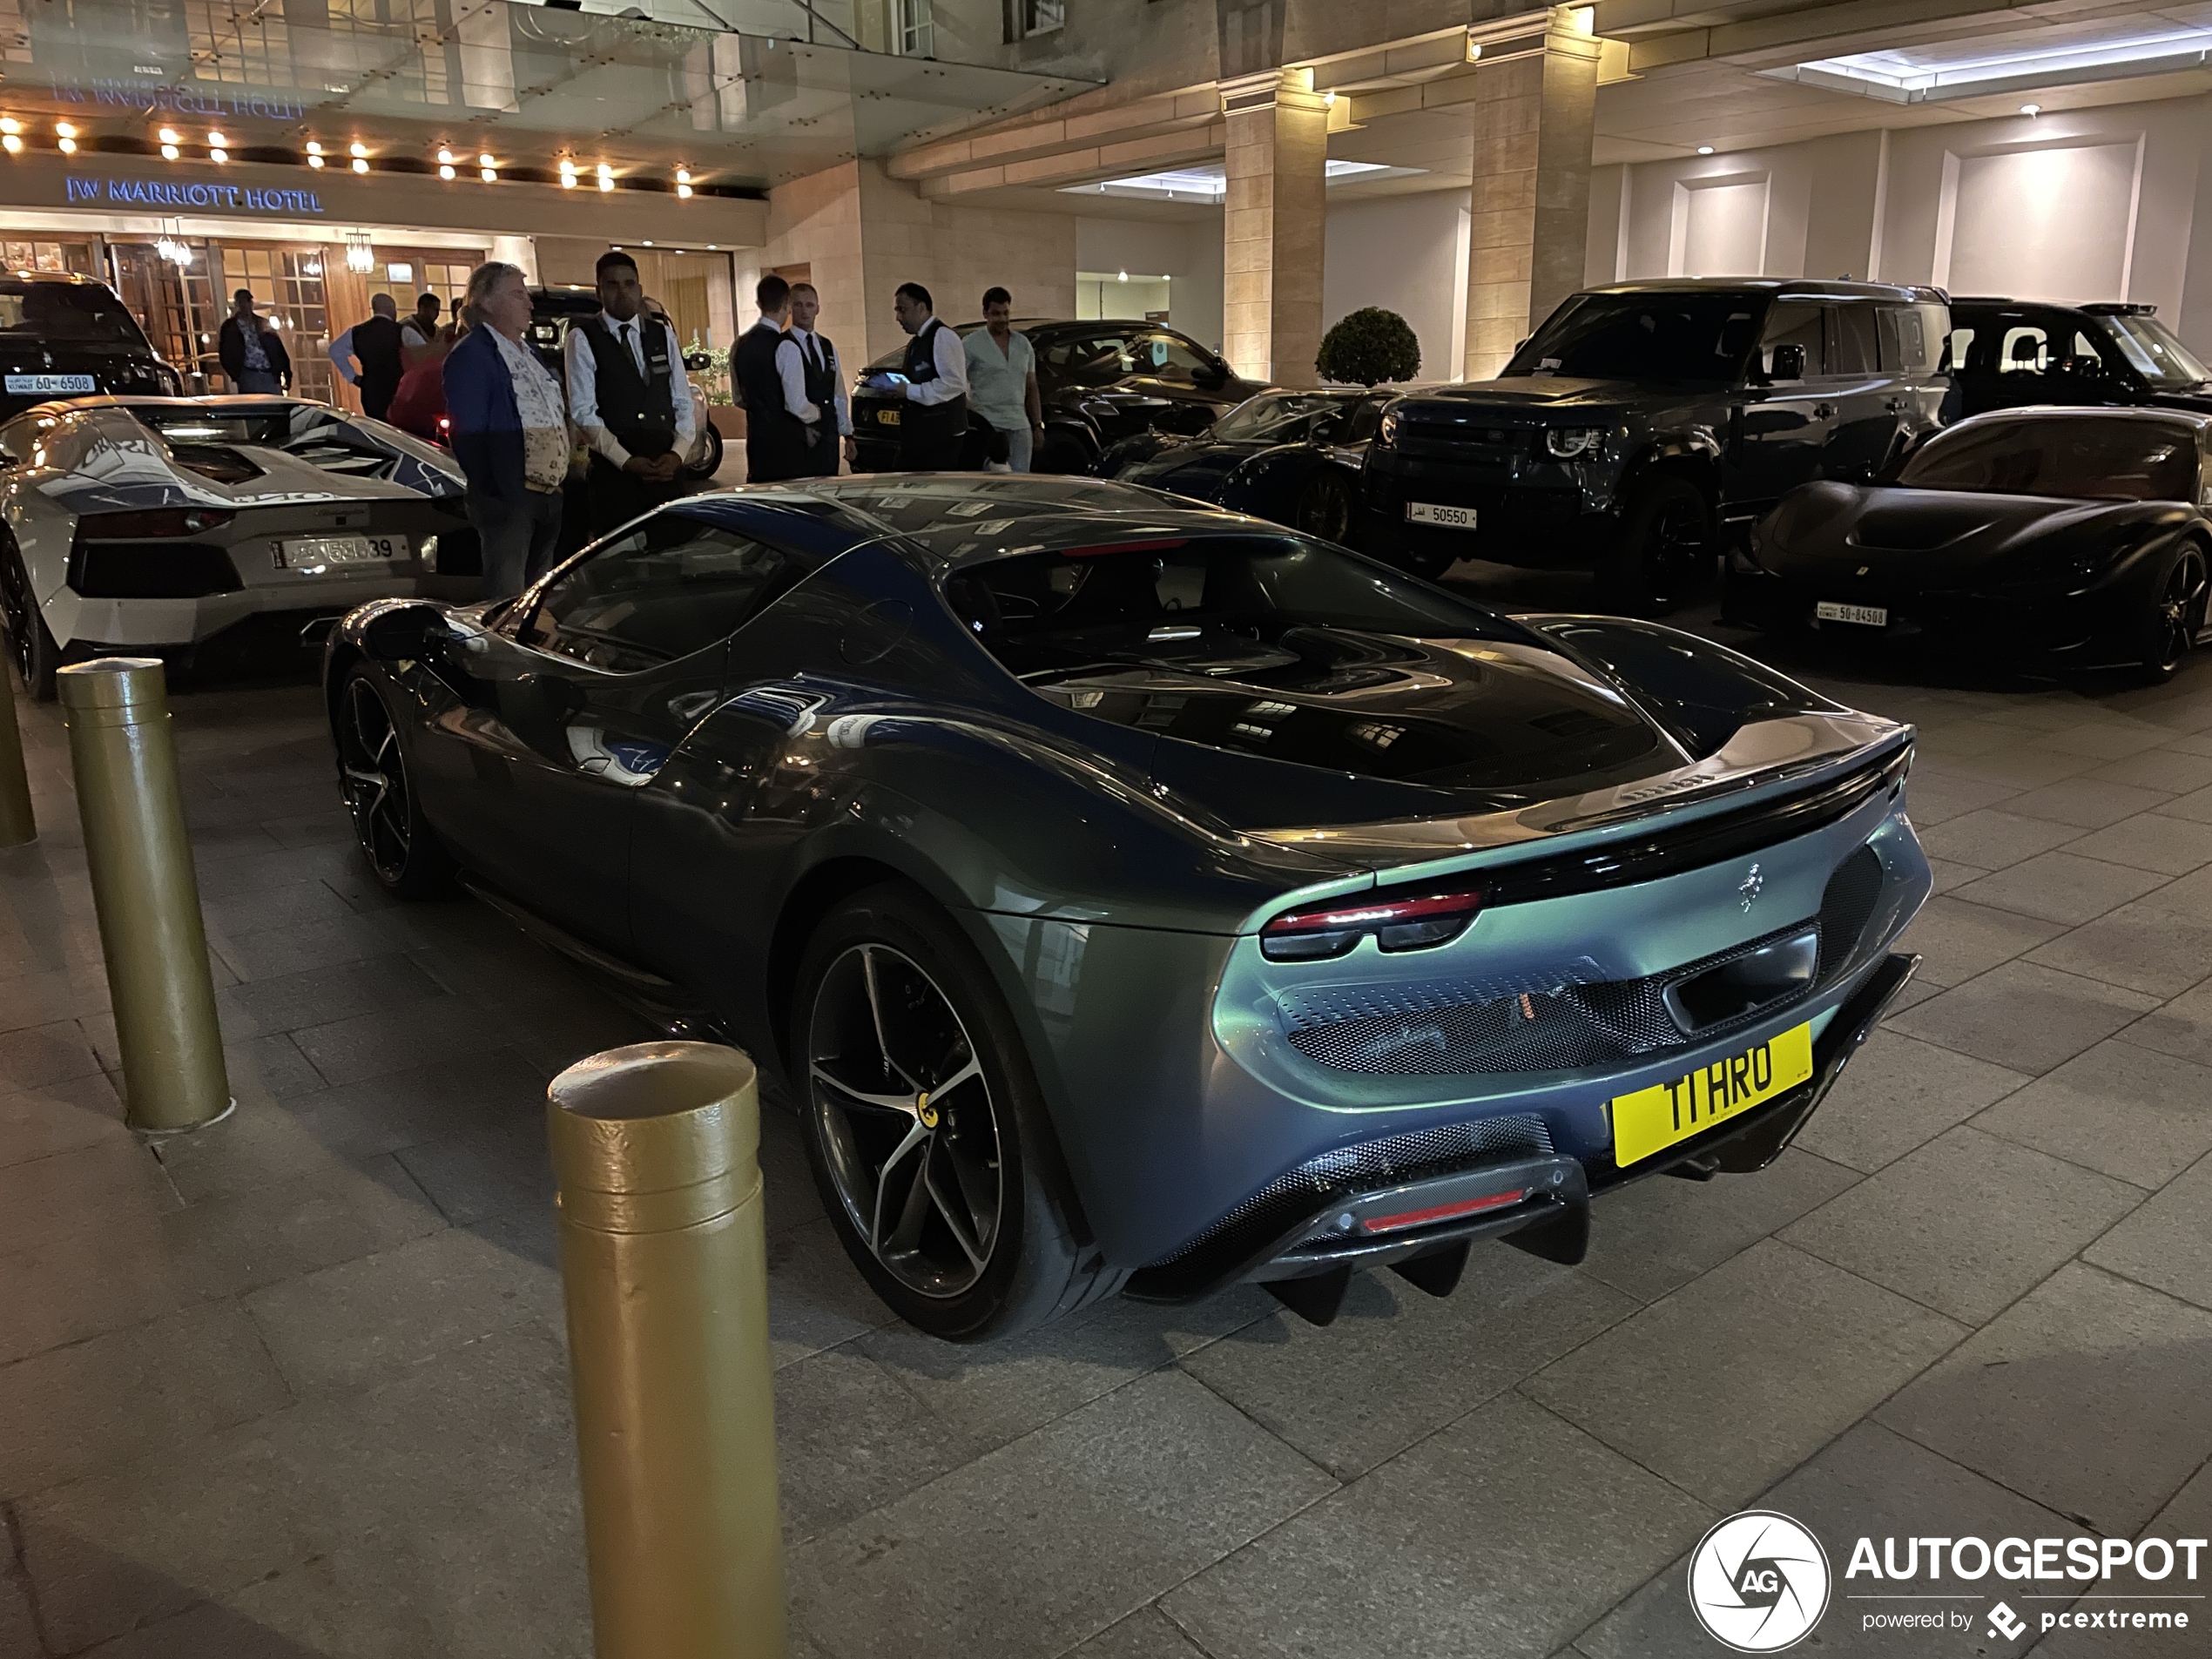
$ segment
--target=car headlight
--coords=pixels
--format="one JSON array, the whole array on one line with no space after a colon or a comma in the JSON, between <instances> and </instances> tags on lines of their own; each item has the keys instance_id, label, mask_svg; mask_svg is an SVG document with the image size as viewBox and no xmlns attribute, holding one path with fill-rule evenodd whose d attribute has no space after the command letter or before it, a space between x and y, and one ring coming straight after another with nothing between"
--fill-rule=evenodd
<instances>
[{"instance_id":1,"label":"car headlight","mask_svg":"<svg viewBox=\"0 0 2212 1659\"><path fill-rule=\"evenodd\" d=\"M422 537L419 545L418 555L421 569L428 573L435 573L438 566L439 537L433 534Z\"/></svg>"},{"instance_id":2,"label":"car headlight","mask_svg":"<svg viewBox=\"0 0 2212 1659\"><path fill-rule=\"evenodd\" d=\"M1566 460L1593 453L1602 448L1608 429L1601 428L1554 428L1545 430L1545 448L1553 458Z\"/></svg>"},{"instance_id":3,"label":"car headlight","mask_svg":"<svg viewBox=\"0 0 2212 1659\"><path fill-rule=\"evenodd\" d=\"M1379 440L1385 444L1393 443L1398 435L1400 424L1400 416L1396 409L1386 410L1382 417L1379 429Z\"/></svg>"}]
</instances>

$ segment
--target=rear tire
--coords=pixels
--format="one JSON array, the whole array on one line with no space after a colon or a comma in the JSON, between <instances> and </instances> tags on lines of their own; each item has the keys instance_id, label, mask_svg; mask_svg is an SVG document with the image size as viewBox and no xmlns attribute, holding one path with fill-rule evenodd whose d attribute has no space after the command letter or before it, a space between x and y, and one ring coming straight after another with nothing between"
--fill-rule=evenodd
<instances>
[{"instance_id":1,"label":"rear tire","mask_svg":"<svg viewBox=\"0 0 2212 1659\"><path fill-rule=\"evenodd\" d=\"M2212 577L2209 577L2206 552L2201 544L2192 541L2180 544L2154 584L2147 610L2137 624L2135 647L2141 678L2155 685L2172 678L2188 656L2207 622L2208 597L2212 597Z\"/></svg>"},{"instance_id":2,"label":"rear tire","mask_svg":"<svg viewBox=\"0 0 2212 1659\"><path fill-rule=\"evenodd\" d=\"M1656 617L1674 609L1710 574L1714 555L1711 510L1703 492L1682 476L1662 472L1649 475L1631 488L1615 540L1596 568L1600 594L1629 615Z\"/></svg>"},{"instance_id":3,"label":"rear tire","mask_svg":"<svg viewBox=\"0 0 2212 1659\"><path fill-rule=\"evenodd\" d=\"M684 476L694 482L710 482L719 469L725 458L725 442L719 431L710 421L703 433L706 447L700 460L685 467Z\"/></svg>"},{"instance_id":4,"label":"rear tire","mask_svg":"<svg viewBox=\"0 0 2212 1659\"><path fill-rule=\"evenodd\" d=\"M1294 514L1294 527L1305 534L1341 545L1350 545L1353 516L1352 493L1344 478L1332 469L1314 472L1302 482Z\"/></svg>"},{"instance_id":5,"label":"rear tire","mask_svg":"<svg viewBox=\"0 0 2212 1659\"><path fill-rule=\"evenodd\" d=\"M341 685L333 722L340 784L363 854L382 887L401 899L437 897L449 888L455 864L438 836L423 818L407 765L404 748L385 697L367 669L356 664Z\"/></svg>"},{"instance_id":6,"label":"rear tire","mask_svg":"<svg viewBox=\"0 0 2212 1659\"><path fill-rule=\"evenodd\" d=\"M885 883L849 898L819 925L800 963L792 1017L790 1070L817 1185L846 1251L886 1305L915 1327L948 1341L993 1340L1030 1329L1116 1291L1127 1278L1081 1236L1039 1088L1014 1018L976 950L940 908L902 883Z\"/></svg>"},{"instance_id":7,"label":"rear tire","mask_svg":"<svg viewBox=\"0 0 2212 1659\"><path fill-rule=\"evenodd\" d=\"M1037 450L1032 462L1032 473L1066 475L1085 475L1093 470L1093 462L1082 445L1074 439L1062 435L1048 435Z\"/></svg>"},{"instance_id":8,"label":"rear tire","mask_svg":"<svg viewBox=\"0 0 2212 1659\"><path fill-rule=\"evenodd\" d=\"M30 590L26 563L11 535L0 548L0 626L4 626L9 656L23 681L27 696L36 703L51 703L57 696L56 675L61 664L62 651L44 622Z\"/></svg>"}]
</instances>

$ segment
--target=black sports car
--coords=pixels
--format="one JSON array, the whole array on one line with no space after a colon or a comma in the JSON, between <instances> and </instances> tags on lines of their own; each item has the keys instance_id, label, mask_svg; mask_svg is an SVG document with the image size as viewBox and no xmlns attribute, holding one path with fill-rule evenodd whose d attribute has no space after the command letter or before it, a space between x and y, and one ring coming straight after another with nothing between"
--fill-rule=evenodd
<instances>
[{"instance_id":1,"label":"black sports car","mask_svg":"<svg viewBox=\"0 0 2212 1659\"><path fill-rule=\"evenodd\" d=\"M1360 465L1386 405L1405 390L1324 389L1267 391L1228 412L1205 435L1186 440L1152 431L1124 440L1106 452L1101 473L1271 520L1345 545L1359 546L1357 501Z\"/></svg>"},{"instance_id":2,"label":"black sports car","mask_svg":"<svg viewBox=\"0 0 2212 1659\"><path fill-rule=\"evenodd\" d=\"M1237 376L1221 357L1163 324L1130 321L1058 321L1023 320L1011 325L1033 345L1046 429L1031 462L1035 472L1069 475L1096 472L1103 454L1119 440L1151 430L1186 435L1204 432L1224 413L1264 388ZM859 472L891 471L899 466L898 427L905 404L867 390L866 376L900 367L904 346L867 365L851 395ZM982 470L991 445L987 424L971 408L961 469ZM985 326L973 321L955 326L963 339Z\"/></svg>"},{"instance_id":3,"label":"black sports car","mask_svg":"<svg viewBox=\"0 0 2212 1659\"><path fill-rule=\"evenodd\" d=\"M678 500L562 564L516 600L462 608L395 601L354 611L328 647L326 683L343 787L372 869L402 896L450 873L671 1018L728 1033L790 1082L826 1204L848 1251L888 1305L921 1328L960 1339L1014 1332L1116 1291L1178 1300L1251 1278L1311 1318L1332 1315L1355 1267L1387 1265L1427 1292L1449 1291L1478 1237L1580 1260L1593 1195L1658 1170L1750 1171L1777 1155L1911 970L1889 948L1930 888L1904 801L1911 730L1840 707L1709 641L1613 617L1508 618L1299 533L1103 481L938 475L826 480Z\"/></svg>"},{"instance_id":4,"label":"black sports car","mask_svg":"<svg viewBox=\"0 0 2212 1659\"><path fill-rule=\"evenodd\" d=\"M0 276L0 420L57 398L95 395L178 396L185 390L179 373L162 361L120 299L105 283L74 274L20 271Z\"/></svg>"},{"instance_id":5,"label":"black sports car","mask_svg":"<svg viewBox=\"0 0 2212 1659\"><path fill-rule=\"evenodd\" d=\"M2137 668L2155 678L2171 674L2205 626L2212 528L2204 510L2212 502L2211 416L2166 410L2033 408L1981 415L1931 437L1909 457L1890 483L1867 487L1824 481L1790 493L1753 533L1751 552L1758 574L1731 573L1730 612L1742 619L1891 639L1937 633L2017 657L2031 652L2054 666Z\"/></svg>"}]
</instances>

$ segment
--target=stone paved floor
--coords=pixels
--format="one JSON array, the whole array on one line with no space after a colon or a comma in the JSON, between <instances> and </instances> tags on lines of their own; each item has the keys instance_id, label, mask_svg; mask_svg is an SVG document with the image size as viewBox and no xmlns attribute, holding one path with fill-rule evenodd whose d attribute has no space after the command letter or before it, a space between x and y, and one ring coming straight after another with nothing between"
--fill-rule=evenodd
<instances>
[{"instance_id":1,"label":"stone paved floor","mask_svg":"<svg viewBox=\"0 0 2212 1659\"><path fill-rule=\"evenodd\" d=\"M1838 1542L1866 1534L2212 1534L2212 660L2159 691L1915 685L1889 670L1831 690L1923 729L1911 797L1941 889L1912 934L1923 975L1792 1151L1760 1177L1643 1183L1602 1207L1592 1258L1575 1271L1489 1245L1448 1301L1367 1277L1333 1328L1306 1328L1249 1290L1171 1312L1122 1303L1006 1347L954 1351L887 1325L830 1236L786 1117L771 1116L766 1150L789 1579L801 1659L1260 1659L1264 1656L1638 1658L1717 1652L1688 1624L1678 1562L1716 1516L1764 1501ZM476 905L390 906L355 866L309 686L191 688L175 699L191 817L239 1111L219 1130L148 1149L120 1124L104 987L57 718L24 709L45 839L0 860L0 1654L146 1659L583 1656L590 1649L540 1109L546 1078L572 1058L642 1035L630 1017ZM1838 1603L1814 1640L1820 1651L1985 1653L1983 1634L1860 1642L1857 1603ZM2207 1651L2099 1636L2097 1653Z\"/></svg>"}]
</instances>

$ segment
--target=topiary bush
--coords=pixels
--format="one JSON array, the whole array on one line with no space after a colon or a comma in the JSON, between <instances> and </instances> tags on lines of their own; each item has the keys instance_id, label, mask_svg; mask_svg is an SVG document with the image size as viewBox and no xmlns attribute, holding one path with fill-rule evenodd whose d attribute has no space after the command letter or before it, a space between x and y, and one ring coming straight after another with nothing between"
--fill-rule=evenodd
<instances>
[{"instance_id":1,"label":"topiary bush","mask_svg":"<svg viewBox=\"0 0 2212 1659\"><path fill-rule=\"evenodd\" d=\"M1421 360L1417 337L1401 315L1382 307L1368 307L1352 311L1327 331L1316 360L1316 369L1324 380L1366 386L1409 380L1418 373Z\"/></svg>"}]
</instances>

